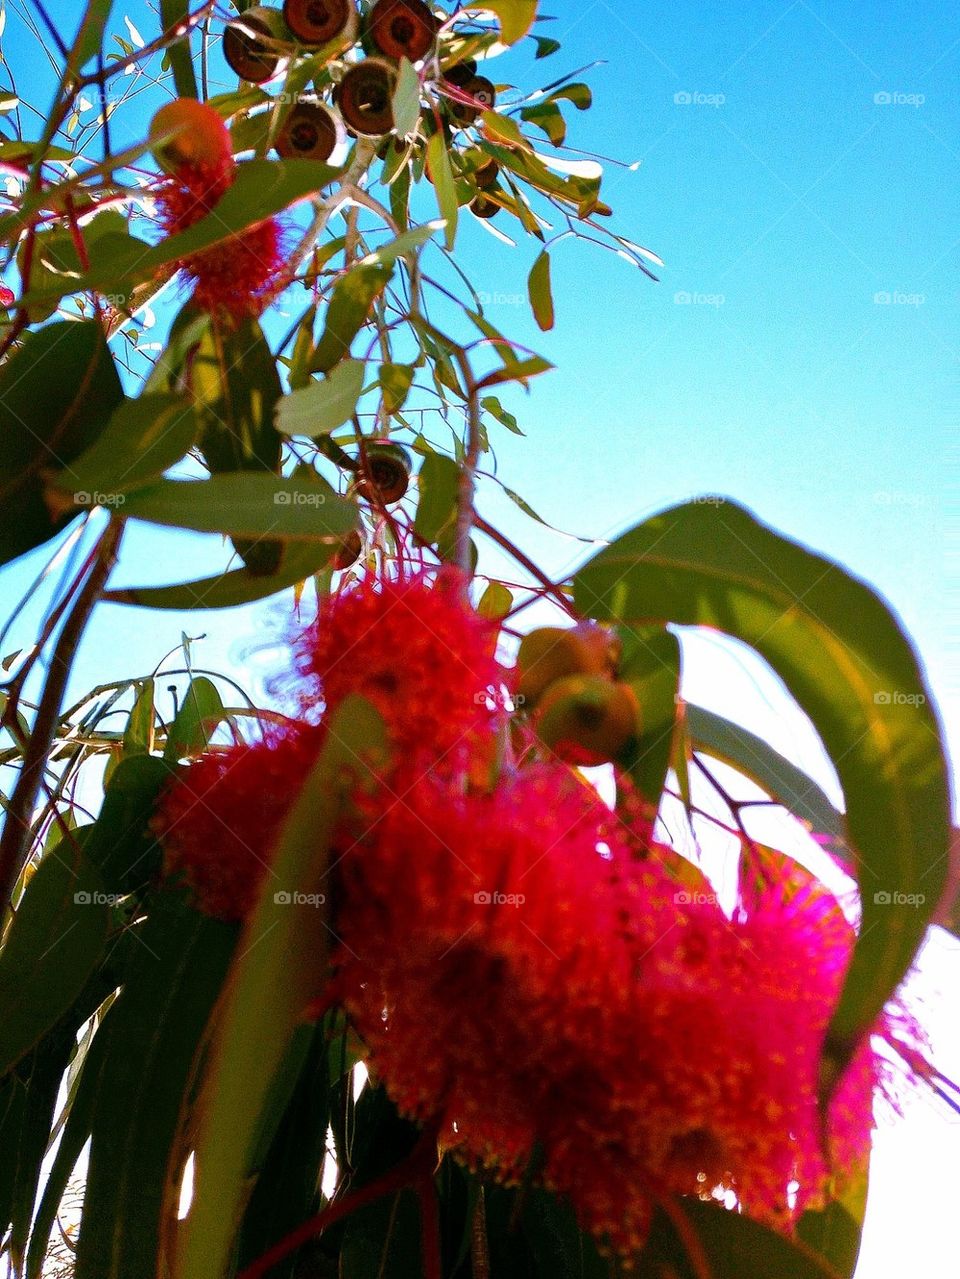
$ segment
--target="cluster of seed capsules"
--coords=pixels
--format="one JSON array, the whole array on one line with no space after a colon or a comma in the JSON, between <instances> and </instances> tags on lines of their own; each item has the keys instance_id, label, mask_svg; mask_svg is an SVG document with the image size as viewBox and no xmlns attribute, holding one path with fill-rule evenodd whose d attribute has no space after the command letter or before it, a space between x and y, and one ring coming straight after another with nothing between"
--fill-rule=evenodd
<instances>
[{"instance_id":1,"label":"cluster of seed capsules","mask_svg":"<svg viewBox=\"0 0 960 1279\"><path fill-rule=\"evenodd\" d=\"M352 137L388 139L395 129L393 102L401 59L420 65L433 57L437 62L437 92L443 103L442 128L458 131L472 127L496 103L496 86L478 71L476 61L466 60L439 71L438 48L442 19L420 0L379 0L362 16L353 0L286 0L282 7L255 5L225 27L222 50L229 66L242 80L261 85L283 74L295 52L322 53L331 62L350 56L341 77L333 83L332 110L317 97L301 96L288 113L273 144L282 158L328 159L336 149L342 128ZM469 172L478 191L468 206L479 218L493 218L501 206L492 196L500 169L492 158L481 156Z\"/></svg>"}]
</instances>

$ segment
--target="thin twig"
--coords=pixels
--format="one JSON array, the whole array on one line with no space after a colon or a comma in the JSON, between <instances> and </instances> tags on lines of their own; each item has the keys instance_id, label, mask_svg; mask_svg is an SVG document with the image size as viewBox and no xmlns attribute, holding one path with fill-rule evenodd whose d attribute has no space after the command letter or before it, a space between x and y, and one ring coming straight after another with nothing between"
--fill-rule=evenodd
<instances>
[{"instance_id":1,"label":"thin twig","mask_svg":"<svg viewBox=\"0 0 960 1279\"><path fill-rule=\"evenodd\" d=\"M484 520L478 513L474 512L474 523L477 529L487 535L533 576L544 587L545 593L551 596L567 614L576 618L578 614L571 600L562 591L559 584L551 580L544 572L504 535Z\"/></svg>"},{"instance_id":2,"label":"thin twig","mask_svg":"<svg viewBox=\"0 0 960 1279\"><path fill-rule=\"evenodd\" d=\"M471 555L471 535L475 517L476 471L481 450L482 434L478 387L466 352L461 348L455 348L452 353L460 369L467 401L468 432L465 456L460 468L456 531L454 544L456 561L468 576L472 571Z\"/></svg>"}]
</instances>

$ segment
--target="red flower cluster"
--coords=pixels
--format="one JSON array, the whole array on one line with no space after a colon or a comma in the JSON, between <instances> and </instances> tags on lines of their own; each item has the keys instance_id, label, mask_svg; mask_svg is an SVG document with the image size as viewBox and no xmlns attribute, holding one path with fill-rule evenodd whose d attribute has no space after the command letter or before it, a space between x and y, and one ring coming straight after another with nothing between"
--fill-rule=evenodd
<instances>
[{"instance_id":1,"label":"red flower cluster","mask_svg":"<svg viewBox=\"0 0 960 1279\"><path fill-rule=\"evenodd\" d=\"M412 776L429 768L449 776L462 772L468 761L491 748L493 730L502 719L500 690L504 676L495 656L497 627L470 608L464 575L450 566L441 569L433 582L421 576L393 579L369 578L340 592L323 605L316 622L297 642L299 674L306 680L301 707L309 718L321 707L329 714L350 694L360 693L374 705L386 722L395 766Z\"/></svg>"},{"instance_id":2,"label":"red flower cluster","mask_svg":"<svg viewBox=\"0 0 960 1279\"><path fill-rule=\"evenodd\" d=\"M264 740L205 755L185 769L164 795L151 825L164 849L164 873L170 878L184 881L200 910L224 920L243 920L252 910L271 863L282 824L322 746L323 729L303 728L293 731L270 733Z\"/></svg>"},{"instance_id":3,"label":"red flower cluster","mask_svg":"<svg viewBox=\"0 0 960 1279\"><path fill-rule=\"evenodd\" d=\"M788 1232L803 1210L821 1201L829 1179L854 1174L868 1153L879 1058L864 1043L834 1094L824 1129L818 1103L819 1058L855 937L835 900L797 868L790 894L778 883L729 920L709 893L690 893L668 868L677 855L653 845L637 860L635 839L565 767L552 765L529 768L485 795L456 794L431 779L382 801L379 820L343 860L339 917L341 994L371 1052L371 1064L404 1114L439 1126L442 1142L466 1160L516 1182L534 1162L545 1184L569 1197L586 1228L624 1255L643 1245L656 1198L675 1193L711 1197L730 1191L748 1214Z\"/></svg>"},{"instance_id":4,"label":"red flower cluster","mask_svg":"<svg viewBox=\"0 0 960 1279\"><path fill-rule=\"evenodd\" d=\"M168 235L184 231L212 212L235 180L237 168L233 160L230 136L219 115L205 104L176 101L158 113L160 128L182 127L187 140L179 143L177 134L164 153L170 175L155 193L162 224ZM271 217L219 243L183 258L179 266L194 281L193 297L198 306L213 313L220 312L234 320L259 315L277 291L283 257L279 224Z\"/></svg>"},{"instance_id":5,"label":"red flower cluster","mask_svg":"<svg viewBox=\"0 0 960 1279\"><path fill-rule=\"evenodd\" d=\"M563 767L557 765L527 770L488 794L460 794L431 778L423 778L402 795L383 794L379 819L342 860L339 968L343 997L372 1053L373 1065L404 1114L441 1123L443 1143L473 1162L496 1168L506 1179L519 1177L550 1118L556 1080L587 1068L590 1020L608 1020L612 974L603 970L597 945L619 929L618 906L597 845L613 837L611 813ZM627 972L615 974L625 989Z\"/></svg>"},{"instance_id":6,"label":"red flower cluster","mask_svg":"<svg viewBox=\"0 0 960 1279\"><path fill-rule=\"evenodd\" d=\"M334 595L296 642L304 724L295 731L203 759L168 793L157 820L169 872L185 878L204 910L235 919L248 913L264 880L280 825L322 743L330 715L353 693L369 699L385 720L394 762L378 792L361 803L362 820L341 831L331 892L337 936L335 991L368 1046L371 1065L404 1115L438 1128L445 1148L513 1183L530 1171L571 1200L584 1227L623 1255L642 1246L656 1199L678 1193L711 1198L726 1192L750 1215L789 1232L801 1211L820 1202L830 1178L855 1173L868 1151L879 1058L867 1042L844 1073L823 1122L817 1089L825 1034L850 958L855 934L833 897L788 859L750 868L736 913L727 916L695 869L652 840L645 814L618 818L573 772L560 763L536 764L473 784L477 760L492 762L502 719L494 628L472 611L461 574L443 569L434 578L370 579Z\"/></svg>"},{"instance_id":7,"label":"red flower cluster","mask_svg":"<svg viewBox=\"0 0 960 1279\"><path fill-rule=\"evenodd\" d=\"M271 731L263 741L209 754L187 768L164 796L154 823L164 847L167 874L179 875L193 891L200 909L226 919L242 919L251 911L271 860L277 833L322 745L329 716L352 693L362 694L379 710L388 728L396 778L431 770L448 778L471 764L472 752L490 752L498 719L491 700L502 674L494 656L495 628L471 609L463 576L446 568L433 581L422 577L396 581L369 580L336 594L323 607L319 620L298 639L299 658L317 699L322 698L323 716L305 703L303 721L287 729Z\"/></svg>"}]
</instances>

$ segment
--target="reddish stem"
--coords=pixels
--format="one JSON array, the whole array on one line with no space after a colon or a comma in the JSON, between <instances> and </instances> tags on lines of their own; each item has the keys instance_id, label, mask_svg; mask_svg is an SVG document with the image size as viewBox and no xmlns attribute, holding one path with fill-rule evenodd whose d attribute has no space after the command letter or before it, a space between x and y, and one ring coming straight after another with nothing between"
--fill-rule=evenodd
<instances>
[{"instance_id":1,"label":"reddish stem","mask_svg":"<svg viewBox=\"0 0 960 1279\"><path fill-rule=\"evenodd\" d=\"M554 582L531 560L504 535L488 523L479 514L474 513L474 526L493 540L534 577L540 582L546 592L571 616L577 618L578 614L571 600L563 593L558 584Z\"/></svg>"},{"instance_id":2,"label":"reddish stem","mask_svg":"<svg viewBox=\"0 0 960 1279\"><path fill-rule=\"evenodd\" d=\"M380 1178L340 1200L331 1203L318 1214L304 1222L244 1270L237 1279L260 1279L292 1252L348 1215L390 1194L425 1180L432 1171L436 1161L436 1132L427 1130L409 1156ZM425 1279L434 1279L434 1276L425 1271Z\"/></svg>"}]
</instances>

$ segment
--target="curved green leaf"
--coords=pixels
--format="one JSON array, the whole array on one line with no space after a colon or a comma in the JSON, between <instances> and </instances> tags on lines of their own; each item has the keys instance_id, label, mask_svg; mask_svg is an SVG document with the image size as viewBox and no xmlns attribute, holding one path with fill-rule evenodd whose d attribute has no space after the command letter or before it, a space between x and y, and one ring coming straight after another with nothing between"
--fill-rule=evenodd
<instances>
[{"instance_id":1,"label":"curved green leaf","mask_svg":"<svg viewBox=\"0 0 960 1279\"><path fill-rule=\"evenodd\" d=\"M216 687L207 676L197 676L191 682L169 733L164 752L165 761L171 762L200 753L206 749L213 732L226 715L226 710Z\"/></svg>"},{"instance_id":2,"label":"curved green leaf","mask_svg":"<svg viewBox=\"0 0 960 1279\"><path fill-rule=\"evenodd\" d=\"M365 261L353 267L337 281L327 308L324 331L309 362L310 371L328 373L349 354L353 341L367 320L374 302L386 287L392 275L393 262Z\"/></svg>"},{"instance_id":3,"label":"curved green leaf","mask_svg":"<svg viewBox=\"0 0 960 1279\"><path fill-rule=\"evenodd\" d=\"M392 99L392 111L396 136L402 140L414 132L420 116L420 80L410 60L403 56L400 61L396 85Z\"/></svg>"},{"instance_id":4,"label":"curved green leaf","mask_svg":"<svg viewBox=\"0 0 960 1279\"><path fill-rule=\"evenodd\" d=\"M326 566L337 551L336 543L300 543L291 541L285 544L279 570L269 575L253 573L245 567L195 581L167 586L118 588L104 593L104 599L110 602L149 608L182 610L227 608L261 600L304 581Z\"/></svg>"},{"instance_id":5,"label":"curved green leaf","mask_svg":"<svg viewBox=\"0 0 960 1279\"><path fill-rule=\"evenodd\" d=\"M198 425L192 406L177 397L164 395L147 395L127 401L117 407L99 438L52 481L57 488L72 495L73 500L89 506L98 493L109 498L133 489L158 476L182 458L193 445L197 437Z\"/></svg>"},{"instance_id":6,"label":"curved green leaf","mask_svg":"<svg viewBox=\"0 0 960 1279\"><path fill-rule=\"evenodd\" d=\"M480 4L468 6L495 14L499 22L502 42L506 45L515 44L529 31L537 15L537 0L483 0Z\"/></svg>"},{"instance_id":7,"label":"curved green leaf","mask_svg":"<svg viewBox=\"0 0 960 1279\"><path fill-rule=\"evenodd\" d=\"M672 1200L669 1216L661 1207L656 1211L649 1241L639 1257L639 1275L669 1275L672 1279L841 1279L836 1271L803 1244L795 1242L739 1213L711 1203L686 1198Z\"/></svg>"},{"instance_id":8,"label":"curved green leaf","mask_svg":"<svg viewBox=\"0 0 960 1279\"><path fill-rule=\"evenodd\" d=\"M922 939L945 881L949 830L947 784L938 724L916 657L890 610L872 591L835 564L776 534L729 500L681 505L645 522L604 549L575 576L575 600L583 613L599 619L671 622L717 628L748 643L771 664L816 726L838 773L845 794L848 841L856 853L863 912L862 926L830 1036L831 1050L842 1059L873 1020L905 974Z\"/></svg>"},{"instance_id":9,"label":"curved green leaf","mask_svg":"<svg viewBox=\"0 0 960 1279\"><path fill-rule=\"evenodd\" d=\"M459 209L455 184L449 156L443 134L437 131L428 140L426 158L430 178L435 189L439 211L445 222L445 243L448 251L453 249L455 243Z\"/></svg>"},{"instance_id":10,"label":"curved green leaf","mask_svg":"<svg viewBox=\"0 0 960 1279\"><path fill-rule=\"evenodd\" d=\"M199 97L189 41L175 40L166 48L172 70L177 95L182 98L195 98ZM169 31L187 18L189 11L188 0L161 0L160 13L164 31Z\"/></svg>"},{"instance_id":11,"label":"curved green leaf","mask_svg":"<svg viewBox=\"0 0 960 1279\"><path fill-rule=\"evenodd\" d=\"M655 812L659 806L674 746L681 667L680 643L671 632L661 627L644 628L634 627L620 631L624 647L618 676L633 688L639 707L639 727L637 737L624 764L643 796Z\"/></svg>"},{"instance_id":12,"label":"curved green leaf","mask_svg":"<svg viewBox=\"0 0 960 1279\"><path fill-rule=\"evenodd\" d=\"M551 288L550 255L545 249L537 258L530 273L528 281L528 289L531 306L537 323L541 330L548 331L554 327L555 317Z\"/></svg>"},{"instance_id":13,"label":"curved green leaf","mask_svg":"<svg viewBox=\"0 0 960 1279\"><path fill-rule=\"evenodd\" d=\"M26 1259L26 1279L42 1279L43 1265L51 1235L63 1195L91 1132L93 1115L101 1084L103 1069L111 1042L111 1017L109 1009L94 1036L83 1063L79 1080L53 1161L46 1177L42 1196L33 1221Z\"/></svg>"},{"instance_id":14,"label":"curved green leaf","mask_svg":"<svg viewBox=\"0 0 960 1279\"><path fill-rule=\"evenodd\" d=\"M429 542L435 542L443 528L449 524L455 515L460 473L456 461L441 454L429 454L423 462L417 478L418 503L414 526L417 535Z\"/></svg>"},{"instance_id":15,"label":"curved green leaf","mask_svg":"<svg viewBox=\"0 0 960 1279\"><path fill-rule=\"evenodd\" d=\"M13 1067L70 1008L86 984L105 948L109 922L109 908L101 877L73 841L64 842L42 859L20 902L0 954L0 1006L4 1011L0 1024L0 1077Z\"/></svg>"},{"instance_id":16,"label":"curved green leaf","mask_svg":"<svg viewBox=\"0 0 960 1279\"><path fill-rule=\"evenodd\" d=\"M176 1206L176 1189L171 1192L165 1181L171 1150L204 1028L220 990L237 937L237 928L199 913L172 893L159 893L154 898L124 985L108 1020L111 1039L103 1066L91 1122L92 1139L75 1273L76 1279L156 1279L159 1235L168 1193Z\"/></svg>"},{"instance_id":17,"label":"curved green leaf","mask_svg":"<svg viewBox=\"0 0 960 1279\"><path fill-rule=\"evenodd\" d=\"M247 1194L249 1173L263 1135L263 1113L271 1098L273 1078L282 1066L294 1030L326 981L328 934L316 901L325 888L329 845L347 792L385 752L381 719L363 699L348 698L332 721L328 741L284 826L258 905L244 927L209 1047L205 1077L190 1140L196 1153L194 1197L191 1210L177 1233L173 1256L164 1259L171 1279L224 1279ZM297 904L297 897L307 897L313 904Z\"/></svg>"},{"instance_id":18,"label":"curved green leaf","mask_svg":"<svg viewBox=\"0 0 960 1279\"><path fill-rule=\"evenodd\" d=\"M98 322L55 322L31 333L0 367L0 498L4 515L0 533L0 563L4 563L46 541L74 517L75 508L50 510L44 500L44 472L62 469L93 444L124 397L118 374Z\"/></svg>"},{"instance_id":19,"label":"curved green leaf","mask_svg":"<svg viewBox=\"0 0 960 1279\"><path fill-rule=\"evenodd\" d=\"M351 419L363 390L365 365L362 361L345 359L335 366L322 381L315 380L281 398L276 405L276 427L282 434L315 437L328 434Z\"/></svg>"},{"instance_id":20,"label":"curved green leaf","mask_svg":"<svg viewBox=\"0 0 960 1279\"><path fill-rule=\"evenodd\" d=\"M837 1195L821 1209L805 1211L798 1225L799 1237L834 1268L843 1279L853 1279L859 1256L867 1201L868 1181L868 1159Z\"/></svg>"},{"instance_id":21,"label":"curved green leaf","mask_svg":"<svg viewBox=\"0 0 960 1279\"><path fill-rule=\"evenodd\" d=\"M200 531L327 542L338 541L358 527L358 513L353 504L329 491L326 487L298 480L253 473L236 473L215 476L205 481L162 481L127 496L122 507L122 515L158 524Z\"/></svg>"}]
</instances>

